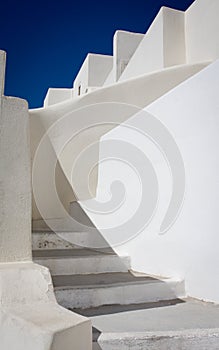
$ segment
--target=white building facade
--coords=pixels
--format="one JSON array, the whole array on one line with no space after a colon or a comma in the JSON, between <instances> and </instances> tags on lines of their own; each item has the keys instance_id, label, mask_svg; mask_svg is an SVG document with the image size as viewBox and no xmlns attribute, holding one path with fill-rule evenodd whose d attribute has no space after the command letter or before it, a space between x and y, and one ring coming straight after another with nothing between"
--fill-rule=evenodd
<instances>
[{"instance_id":1,"label":"white building facade","mask_svg":"<svg viewBox=\"0 0 219 350\"><path fill-rule=\"evenodd\" d=\"M67 265L59 259L55 262L47 257L47 264L56 282L60 275L79 275L122 272L131 272L153 277L161 282L158 286L150 284L150 293L141 287L141 292L133 287L127 293L119 285L116 293L106 288L94 296L94 291L84 293L77 287L63 290L58 284L56 296L59 302L67 308L97 307L107 302L111 304L153 302L178 298L194 298L208 302L219 303L219 262L218 251L219 237L217 224L219 189L218 175L219 171L219 101L218 97L219 77L219 0L196 0L185 12L162 7L146 34L117 31L113 39L113 55L88 54L71 88L50 88L45 98L43 108L29 110L24 100L4 97L4 76L5 54L1 50L0 59L1 128L3 132L0 155L3 166L0 185L3 198L0 259L1 293L1 318L2 350L36 349L91 350L91 323L89 319L66 310L57 304L54 295L50 274L46 268L33 263L31 251L31 214L33 231L37 233L33 239L33 245L47 244L60 249L78 246L91 250L114 253L111 260L93 258L82 261L80 254ZM102 349L110 349L107 342ZM43 254L36 259L41 263ZM17 335L10 338L10 331ZM32 215L31 210L31 190L32 194Z\"/></svg>"}]
</instances>

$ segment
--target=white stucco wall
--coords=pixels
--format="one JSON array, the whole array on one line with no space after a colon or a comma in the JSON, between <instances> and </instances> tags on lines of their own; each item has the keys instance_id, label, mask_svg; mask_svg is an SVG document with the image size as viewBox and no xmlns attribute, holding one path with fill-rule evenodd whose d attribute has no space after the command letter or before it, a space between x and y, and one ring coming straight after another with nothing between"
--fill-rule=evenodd
<instances>
[{"instance_id":1,"label":"white stucco wall","mask_svg":"<svg viewBox=\"0 0 219 350\"><path fill-rule=\"evenodd\" d=\"M185 50L184 27L184 13L180 11L175 10L164 7L162 7L157 16L133 55L128 65L118 81L123 81L139 75L145 74L154 71L156 71L168 66L181 64L185 63Z\"/></svg>"},{"instance_id":2,"label":"white stucco wall","mask_svg":"<svg viewBox=\"0 0 219 350\"><path fill-rule=\"evenodd\" d=\"M197 65L196 62L205 62L218 57L218 0L197 0L186 13L166 8L162 8L149 30L137 46L135 41L126 53L126 34L129 42L129 35L122 32L116 35L114 44L119 58L112 69L112 57L110 57L104 74L99 73L90 78L92 72L96 72L96 55L88 55L75 81L76 92L81 84L81 94L96 86L115 84L118 75L119 60L125 58L130 60L119 79L118 83L56 106L30 112L32 125L40 125L44 132L52 126L49 141L53 151L54 159L58 158L63 175L73 190L72 200L89 198L86 186L91 162L97 163L100 155L98 183L96 174L91 180L91 198L97 189L97 200L109 200L112 189L110 186L115 176L128 190L123 207L119 207L119 212L114 212L112 217L88 211L89 201L80 203L102 234L115 249L119 255L131 255L133 269L153 274L185 279L187 293L191 296L218 302L219 286L217 275L219 263L216 248L218 244L217 225L217 202L219 193L217 177L218 169L218 116L219 112L218 91L219 62L214 63L204 70L198 73L207 64ZM104 162L106 156L116 156L120 148L115 141L128 143L126 154L130 156L129 146L149 157L158 176L159 194L159 202L148 226L135 237L135 228L139 223L139 218L130 226L133 234L128 240L122 239L128 231L121 232L113 231L114 235L110 232L112 226L116 228L120 220L125 221L138 211L138 202L141 197L141 182L148 177L136 179L120 156L120 163L115 159ZM184 162L186 175L186 191L182 210L174 223L164 234L160 235L160 226L171 198L174 179L166 160L156 142L151 145L151 139L138 134L138 130L143 130L150 118L160 121L176 140ZM49 217L53 218L65 212L49 193L47 199ZM76 196L71 176L72 164L77 157L81 157L83 166L79 170L75 179L79 191ZM88 149L92 142L96 142L97 148L93 158L80 156ZM75 142L67 142L78 130L83 131ZM144 109L132 118L133 110L131 104ZM148 186L148 192L145 199L156 186ZM115 127L115 122L122 124L108 133L108 129ZM94 123L100 123L100 129L93 128ZM125 119L131 128L124 127ZM106 125L113 119L114 126ZM94 68L88 65L92 60L92 56ZM44 198L47 189L41 191ZM184 64L187 60L195 65ZM99 104L97 109L89 106ZM113 142L110 148L108 141ZM114 109L112 102L117 104ZM32 128L33 135L37 132ZM170 66L175 66L169 69L164 69ZM63 115L68 118L62 120Z\"/></svg>"},{"instance_id":3,"label":"white stucco wall","mask_svg":"<svg viewBox=\"0 0 219 350\"><path fill-rule=\"evenodd\" d=\"M32 262L31 221L31 172L28 107L27 102L18 98L4 96L5 53L0 50L0 84L1 88L0 101L0 195L1 199L0 214L0 325L1 350L24 350L43 350L56 349L71 350L73 344L78 350L91 349L92 345L91 322L86 318L68 311L57 304L53 290L52 280L48 269Z\"/></svg>"},{"instance_id":4,"label":"white stucco wall","mask_svg":"<svg viewBox=\"0 0 219 350\"><path fill-rule=\"evenodd\" d=\"M163 276L185 279L187 295L201 299L219 302L219 260L217 248L219 243L218 226L217 222L219 189L218 179L219 165L218 148L219 118L219 102L218 98L219 74L219 62L218 60L150 105L143 111L128 120L101 138L100 145L100 155L99 178L97 193L100 199L110 201L111 184L116 180L121 181L126 190L124 202L115 211L104 214L90 214L95 224L101 231L104 237L113 245L121 240L121 244L113 247L119 255L128 254L131 258L132 268L137 271ZM150 136L150 124L146 125L151 116L163 124L165 128L173 137L179 149L184 163L186 184L185 195L182 208L176 220L164 234L160 235L160 227L170 202L173 188L174 178L166 159L162 153L163 149L158 146L164 136L158 134L157 144L152 142ZM148 201L150 200L151 185L141 176L142 164L138 162L137 169L135 162L141 152L150 159L157 176L159 188L159 200L153 216L147 227L142 232L135 236L135 230L139 225L139 221L132 223L132 217L138 211L143 200L141 184L146 184ZM118 154L123 145L127 150L124 159ZM128 223L127 228L132 228L129 233L127 229L122 232L119 226ZM143 130L149 132L149 137L142 135ZM147 202L144 208L147 215ZM144 220L141 212L140 220ZM121 143L119 147L115 140ZM136 176L135 170L140 177Z\"/></svg>"},{"instance_id":5,"label":"white stucco wall","mask_svg":"<svg viewBox=\"0 0 219 350\"><path fill-rule=\"evenodd\" d=\"M113 64L113 57L108 55L89 54L89 86L92 87L98 87L102 86L105 80L112 68Z\"/></svg>"},{"instance_id":6,"label":"white stucco wall","mask_svg":"<svg viewBox=\"0 0 219 350\"><path fill-rule=\"evenodd\" d=\"M136 50L141 41L144 37L144 34L134 33L129 32L125 31L116 31L115 36L114 34L113 44L114 50L113 48L114 64L114 70L115 78L114 76L115 81L117 81L128 64L129 61Z\"/></svg>"},{"instance_id":7,"label":"white stucco wall","mask_svg":"<svg viewBox=\"0 0 219 350\"><path fill-rule=\"evenodd\" d=\"M163 43L164 67L168 67L182 64L186 63L186 58L185 35L185 16L184 12L164 7L163 10Z\"/></svg>"},{"instance_id":8,"label":"white stucco wall","mask_svg":"<svg viewBox=\"0 0 219 350\"><path fill-rule=\"evenodd\" d=\"M112 68L105 81L103 85L104 86L106 86L111 85L115 83L115 78L114 69Z\"/></svg>"},{"instance_id":9,"label":"white stucco wall","mask_svg":"<svg viewBox=\"0 0 219 350\"><path fill-rule=\"evenodd\" d=\"M0 226L0 262L7 262L31 260L31 194L30 171L30 164L29 125L28 106L26 101L17 98L7 97L3 96L5 68L5 53L0 50L0 129L1 133L0 142L0 191L1 195Z\"/></svg>"},{"instance_id":10,"label":"white stucco wall","mask_svg":"<svg viewBox=\"0 0 219 350\"><path fill-rule=\"evenodd\" d=\"M186 12L185 20L186 26L186 35L187 57L187 62L199 62L203 60L213 60L219 57L219 19L219 0L196 0Z\"/></svg>"},{"instance_id":11,"label":"white stucco wall","mask_svg":"<svg viewBox=\"0 0 219 350\"><path fill-rule=\"evenodd\" d=\"M89 56L88 54L84 61L73 83L74 93L74 97L78 96L80 94L84 94L87 88L88 88L89 70Z\"/></svg>"},{"instance_id":12,"label":"white stucco wall","mask_svg":"<svg viewBox=\"0 0 219 350\"><path fill-rule=\"evenodd\" d=\"M69 88L49 88L47 92L46 96L44 100L44 107L47 107L67 100L72 98L73 96L73 89Z\"/></svg>"},{"instance_id":13,"label":"white stucco wall","mask_svg":"<svg viewBox=\"0 0 219 350\"><path fill-rule=\"evenodd\" d=\"M160 262L163 266L185 277L187 295L202 299L219 302L219 281L217 277L219 273L219 259L217 248L219 241L217 218L219 208L218 204L219 188L218 184L219 160L218 156L219 110L218 90L219 82L219 59L217 61L162 98L147 109L168 126L178 145L183 157L186 175L186 188L185 199L181 213L175 224L164 237L165 247L160 245Z\"/></svg>"},{"instance_id":14,"label":"white stucco wall","mask_svg":"<svg viewBox=\"0 0 219 350\"><path fill-rule=\"evenodd\" d=\"M128 64L132 56L136 50L144 36L144 34L136 33L134 33L126 31L119 30L115 32L113 39L113 66L104 83L103 86L107 86L117 82L122 73Z\"/></svg>"},{"instance_id":15,"label":"white stucco wall","mask_svg":"<svg viewBox=\"0 0 219 350\"><path fill-rule=\"evenodd\" d=\"M113 60L112 56L93 54L89 53L86 58L82 65L80 70L73 84L74 88L74 97L78 97L80 89L80 94L88 93L91 89L90 88L102 86L107 77L111 70L113 65Z\"/></svg>"},{"instance_id":16,"label":"white stucco wall","mask_svg":"<svg viewBox=\"0 0 219 350\"><path fill-rule=\"evenodd\" d=\"M77 198L81 200L89 198L96 193L97 178L96 169L90 173L92 163L94 160L98 163L99 156L98 145L100 137L114 127L128 118L136 112L136 106L143 108L186 79L202 69L207 64L191 65L178 66L149 75L144 76L101 89L74 99L46 108L34 110L30 111L31 129L31 145L32 161L35 161L35 152L39 144L42 146L42 139L47 131L48 140L45 143L45 151L42 152L42 156L35 172L36 180L34 183L36 193L43 198L44 217L47 219L61 217L65 216L67 202L73 201ZM54 178L54 170L52 164L56 164L56 157L58 157L59 181L55 178L57 187L54 192L52 178ZM80 156L94 142L97 146L96 153L85 157ZM81 161L79 172L72 177L72 169L74 162L78 157ZM41 219L35 205L33 215L34 219ZM76 197L71 191L71 185L73 188L73 192L80 190ZM62 201L57 200L57 191ZM87 185L88 177L89 179L89 190ZM74 187L77 183L77 189Z\"/></svg>"}]
</instances>

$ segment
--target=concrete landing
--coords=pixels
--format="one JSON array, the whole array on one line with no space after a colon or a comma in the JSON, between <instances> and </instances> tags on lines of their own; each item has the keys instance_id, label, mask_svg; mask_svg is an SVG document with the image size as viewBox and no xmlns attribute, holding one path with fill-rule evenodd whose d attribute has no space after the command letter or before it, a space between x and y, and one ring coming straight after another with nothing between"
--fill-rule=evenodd
<instances>
[{"instance_id":1,"label":"concrete landing","mask_svg":"<svg viewBox=\"0 0 219 350\"><path fill-rule=\"evenodd\" d=\"M91 317L93 327L101 333L97 340L101 349L105 350L128 349L141 350L139 349L166 350L188 350L196 350L219 349L219 305L211 304L190 299L183 302L170 305L166 305L157 303L157 307L148 307L140 309L120 311L109 314L104 314L100 311L101 315L98 315L98 309L96 309L96 316Z\"/></svg>"}]
</instances>

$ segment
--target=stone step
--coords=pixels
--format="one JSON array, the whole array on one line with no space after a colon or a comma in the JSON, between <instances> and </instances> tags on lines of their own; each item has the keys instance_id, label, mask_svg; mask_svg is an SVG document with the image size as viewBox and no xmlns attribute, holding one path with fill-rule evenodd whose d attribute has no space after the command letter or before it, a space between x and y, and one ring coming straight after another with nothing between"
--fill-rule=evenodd
<instances>
[{"instance_id":1,"label":"stone step","mask_svg":"<svg viewBox=\"0 0 219 350\"><path fill-rule=\"evenodd\" d=\"M151 302L147 302L135 304L136 303L128 304L116 304L104 305L96 307L92 307L84 309L85 308L77 308L73 309L74 312L81 315L92 319L93 317L100 316L112 315L115 314L128 312L135 311L139 310L140 311L147 309L151 309L160 307L164 307L183 303L185 302L184 300L179 298L164 300L163 300ZM100 331L93 326L93 340L97 341L97 339L101 333Z\"/></svg>"},{"instance_id":2,"label":"stone step","mask_svg":"<svg viewBox=\"0 0 219 350\"><path fill-rule=\"evenodd\" d=\"M103 251L112 251L112 250L107 243L96 229L90 232L86 231L60 231L54 232L49 229L41 228L43 229L34 230L32 233L32 249L58 249L81 248L100 249Z\"/></svg>"},{"instance_id":3,"label":"stone step","mask_svg":"<svg viewBox=\"0 0 219 350\"><path fill-rule=\"evenodd\" d=\"M115 304L126 304L150 302L156 301L173 299L180 295L184 295L184 286L183 282L171 279L159 280L149 276L136 277L129 272L124 273L108 273L84 275L71 275L66 276L62 275L53 277L55 292L58 302L63 306L70 309L95 307L104 305Z\"/></svg>"},{"instance_id":4,"label":"stone step","mask_svg":"<svg viewBox=\"0 0 219 350\"><path fill-rule=\"evenodd\" d=\"M81 248L80 246L72 244L69 241L65 240L54 232L52 231L48 231L42 230L44 231L33 231L32 234L32 248L33 250L46 249L68 249L75 248L73 249Z\"/></svg>"},{"instance_id":5,"label":"stone step","mask_svg":"<svg viewBox=\"0 0 219 350\"><path fill-rule=\"evenodd\" d=\"M121 305L107 305L100 307L85 309L74 309L74 312L81 315L86 317L90 317L90 318L95 316L106 315L136 310L150 309L153 308L175 305L179 303L183 303L184 301L180 299L176 299L172 300L162 301L156 302L139 304ZM92 350L100 350L102 349L98 343L98 340L101 335L101 331L100 331L96 328L93 325L92 330L92 338L93 336Z\"/></svg>"},{"instance_id":6,"label":"stone step","mask_svg":"<svg viewBox=\"0 0 219 350\"><path fill-rule=\"evenodd\" d=\"M93 349L112 350L126 350L130 349L137 350L147 349L154 350L182 350L204 350L209 349L214 350L218 350L219 338L219 306L212 303L206 303L190 299L172 302L170 304L160 303L150 305L148 304L139 308L136 304L136 309L133 307L129 310L125 307L123 311L121 305L120 308L112 306L104 311L103 308L93 310L94 317L90 317L94 328L94 336Z\"/></svg>"},{"instance_id":7,"label":"stone step","mask_svg":"<svg viewBox=\"0 0 219 350\"><path fill-rule=\"evenodd\" d=\"M129 257L119 257L114 253L106 253L89 249L41 249L37 250L33 250L33 258L35 262L41 265L48 267L53 277L54 276L59 275L63 275L94 274L114 272L127 272L130 267L130 261Z\"/></svg>"}]
</instances>

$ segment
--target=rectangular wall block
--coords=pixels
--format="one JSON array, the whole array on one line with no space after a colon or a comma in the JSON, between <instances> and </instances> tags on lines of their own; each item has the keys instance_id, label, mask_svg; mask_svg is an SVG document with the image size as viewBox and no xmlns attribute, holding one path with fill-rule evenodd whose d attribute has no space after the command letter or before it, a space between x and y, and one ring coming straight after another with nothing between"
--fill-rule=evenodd
<instances>
[{"instance_id":1,"label":"rectangular wall block","mask_svg":"<svg viewBox=\"0 0 219 350\"><path fill-rule=\"evenodd\" d=\"M219 0L196 0L192 5L186 12L185 22L186 24L186 37L187 55L187 59L188 63L214 60L219 58Z\"/></svg>"},{"instance_id":2,"label":"rectangular wall block","mask_svg":"<svg viewBox=\"0 0 219 350\"><path fill-rule=\"evenodd\" d=\"M7 262L31 260L31 179L29 136L29 125L28 106L26 101L17 98L5 97L2 89L0 97L0 182L0 262ZM0 51L0 71L1 87L3 90L5 54Z\"/></svg>"},{"instance_id":3,"label":"rectangular wall block","mask_svg":"<svg viewBox=\"0 0 219 350\"><path fill-rule=\"evenodd\" d=\"M119 80L122 81L145 74L160 70L164 68L176 65L184 64L186 59L185 50L185 41L184 18L184 13L181 11L170 9L171 8L162 7L146 34L133 55L127 67L124 71Z\"/></svg>"}]
</instances>

